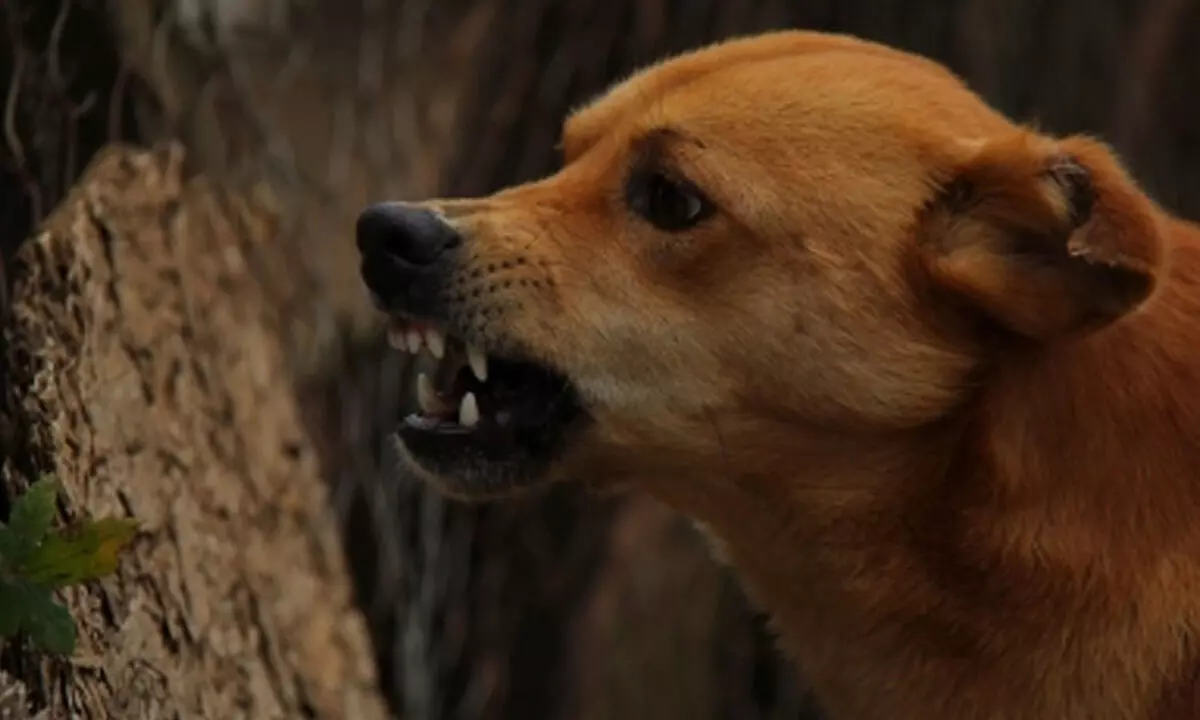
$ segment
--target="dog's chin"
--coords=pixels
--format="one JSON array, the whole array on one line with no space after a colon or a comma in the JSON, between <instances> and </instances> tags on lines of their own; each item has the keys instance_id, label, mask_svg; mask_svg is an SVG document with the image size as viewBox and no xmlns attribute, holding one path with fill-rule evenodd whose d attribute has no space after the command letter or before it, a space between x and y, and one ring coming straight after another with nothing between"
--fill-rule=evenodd
<instances>
[{"instance_id":1,"label":"dog's chin","mask_svg":"<svg viewBox=\"0 0 1200 720\"><path fill-rule=\"evenodd\" d=\"M455 440L417 432L403 425L396 433L395 438L402 467L443 495L462 502L486 502L511 498L548 486L554 482L555 457L566 448L547 448L546 453L534 455L517 449L505 455L485 451L464 438Z\"/></svg>"}]
</instances>

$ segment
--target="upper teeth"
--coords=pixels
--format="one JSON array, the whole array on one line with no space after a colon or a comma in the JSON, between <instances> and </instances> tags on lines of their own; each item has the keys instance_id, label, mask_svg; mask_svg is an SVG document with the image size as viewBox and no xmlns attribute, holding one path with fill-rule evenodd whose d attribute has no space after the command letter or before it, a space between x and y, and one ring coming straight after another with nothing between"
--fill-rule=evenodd
<instances>
[{"instance_id":1,"label":"upper teeth","mask_svg":"<svg viewBox=\"0 0 1200 720\"><path fill-rule=\"evenodd\" d=\"M487 356L481 349L473 345L468 345L466 349L468 363L474 375L479 381L483 382L487 381L488 371Z\"/></svg>"},{"instance_id":2,"label":"upper teeth","mask_svg":"<svg viewBox=\"0 0 1200 720\"><path fill-rule=\"evenodd\" d=\"M387 328L388 343L395 349L406 350L412 354L418 354L423 347L428 349L431 355L437 359L444 359L446 351L446 336L436 328L419 329L409 327L402 321L393 321ZM488 376L488 362L486 353L478 346L466 344L466 355L468 364L476 378L484 383Z\"/></svg>"},{"instance_id":3,"label":"upper teeth","mask_svg":"<svg viewBox=\"0 0 1200 720\"><path fill-rule=\"evenodd\" d=\"M445 339L441 332L432 328L426 331L425 336L425 343L434 357L438 359L442 359L445 352Z\"/></svg>"},{"instance_id":4,"label":"upper teeth","mask_svg":"<svg viewBox=\"0 0 1200 720\"><path fill-rule=\"evenodd\" d=\"M388 343L394 348L398 350L402 350L406 348L406 330L403 326L395 324L389 324L387 331L387 335Z\"/></svg>"},{"instance_id":5,"label":"upper teeth","mask_svg":"<svg viewBox=\"0 0 1200 720\"><path fill-rule=\"evenodd\" d=\"M416 355L421 349L423 342L422 334L417 331L410 329L406 334L406 345L409 352Z\"/></svg>"}]
</instances>

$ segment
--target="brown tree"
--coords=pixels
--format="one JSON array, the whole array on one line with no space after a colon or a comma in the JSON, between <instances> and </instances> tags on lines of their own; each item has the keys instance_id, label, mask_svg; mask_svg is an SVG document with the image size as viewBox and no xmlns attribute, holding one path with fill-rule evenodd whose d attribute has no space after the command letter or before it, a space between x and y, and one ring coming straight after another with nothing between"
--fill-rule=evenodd
<instances>
[{"instance_id":1,"label":"brown tree","mask_svg":"<svg viewBox=\"0 0 1200 720\"><path fill-rule=\"evenodd\" d=\"M1057 131L1100 131L1126 155L1135 173L1170 207L1200 215L1199 67L1185 58L1200 34L1200 9L1185 0L1000 0L849 2L842 0L357 0L11 1L0 6L9 40L0 69L19 90L6 105L6 217L23 226L58 208L22 246L5 237L3 263L12 290L4 337L4 488L11 494L37 472L54 469L68 487L62 513L133 514L148 528L118 575L68 596L82 630L82 655L67 664L6 647L3 666L28 686L37 704L90 717L382 717L374 683L402 718L796 718L813 713L800 684L726 574L711 563L684 521L640 498L589 498L567 488L506 506L466 507L446 502L395 472L386 430L411 403L411 367L385 349L358 282L349 230L356 210L374 198L481 193L553 170L559 123L565 112L640 64L725 36L790 25L845 31L908 47L948 62L1005 111ZM77 179L80 164L113 138L158 145L154 152L111 146Z\"/></svg>"}]
</instances>

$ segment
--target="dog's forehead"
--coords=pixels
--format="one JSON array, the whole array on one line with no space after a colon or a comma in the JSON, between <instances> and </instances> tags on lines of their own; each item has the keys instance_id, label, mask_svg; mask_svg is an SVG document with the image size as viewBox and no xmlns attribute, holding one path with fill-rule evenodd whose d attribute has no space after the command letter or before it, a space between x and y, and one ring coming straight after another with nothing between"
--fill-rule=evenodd
<instances>
[{"instance_id":1,"label":"dog's forehead","mask_svg":"<svg viewBox=\"0 0 1200 720\"><path fill-rule=\"evenodd\" d=\"M804 33L784 33L767 47L718 46L659 64L635 75L568 119L564 129L563 145L568 157L576 156L603 138L615 135L632 138L660 128L691 128L696 138L707 132L742 139L757 126L778 135L827 128L843 136L897 132L923 143L943 144L957 136L984 136L1009 125L944 67L911 55L851 39L837 38L824 44L809 42ZM724 133L733 126L738 134Z\"/></svg>"}]
</instances>

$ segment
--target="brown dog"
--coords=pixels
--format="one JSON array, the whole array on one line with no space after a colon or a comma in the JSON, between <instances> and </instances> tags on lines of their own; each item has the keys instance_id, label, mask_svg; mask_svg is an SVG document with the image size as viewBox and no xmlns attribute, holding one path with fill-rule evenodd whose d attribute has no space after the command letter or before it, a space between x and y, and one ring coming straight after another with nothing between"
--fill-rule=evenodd
<instances>
[{"instance_id":1,"label":"brown dog","mask_svg":"<svg viewBox=\"0 0 1200 720\"><path fill-rule=\"evenodd\" d=\"M845 37L789 31L721 44L645 69L566 121L564 168L552 177L480 199L374 206L358 222L363 278L392 321L398 344L443 359L436 377L419 380L421 411L397 429L408 466L455 496L484 499L555 480L637 488L696 519L772 617L786 646L834 720L1161 720L1200 717L1192 675L1200 665L1200 229L1171 217L1140 191L1106 147L1085 137L1051 138L1007 121L940 66L909 54Z\"/></svg>"}]
</instances>

